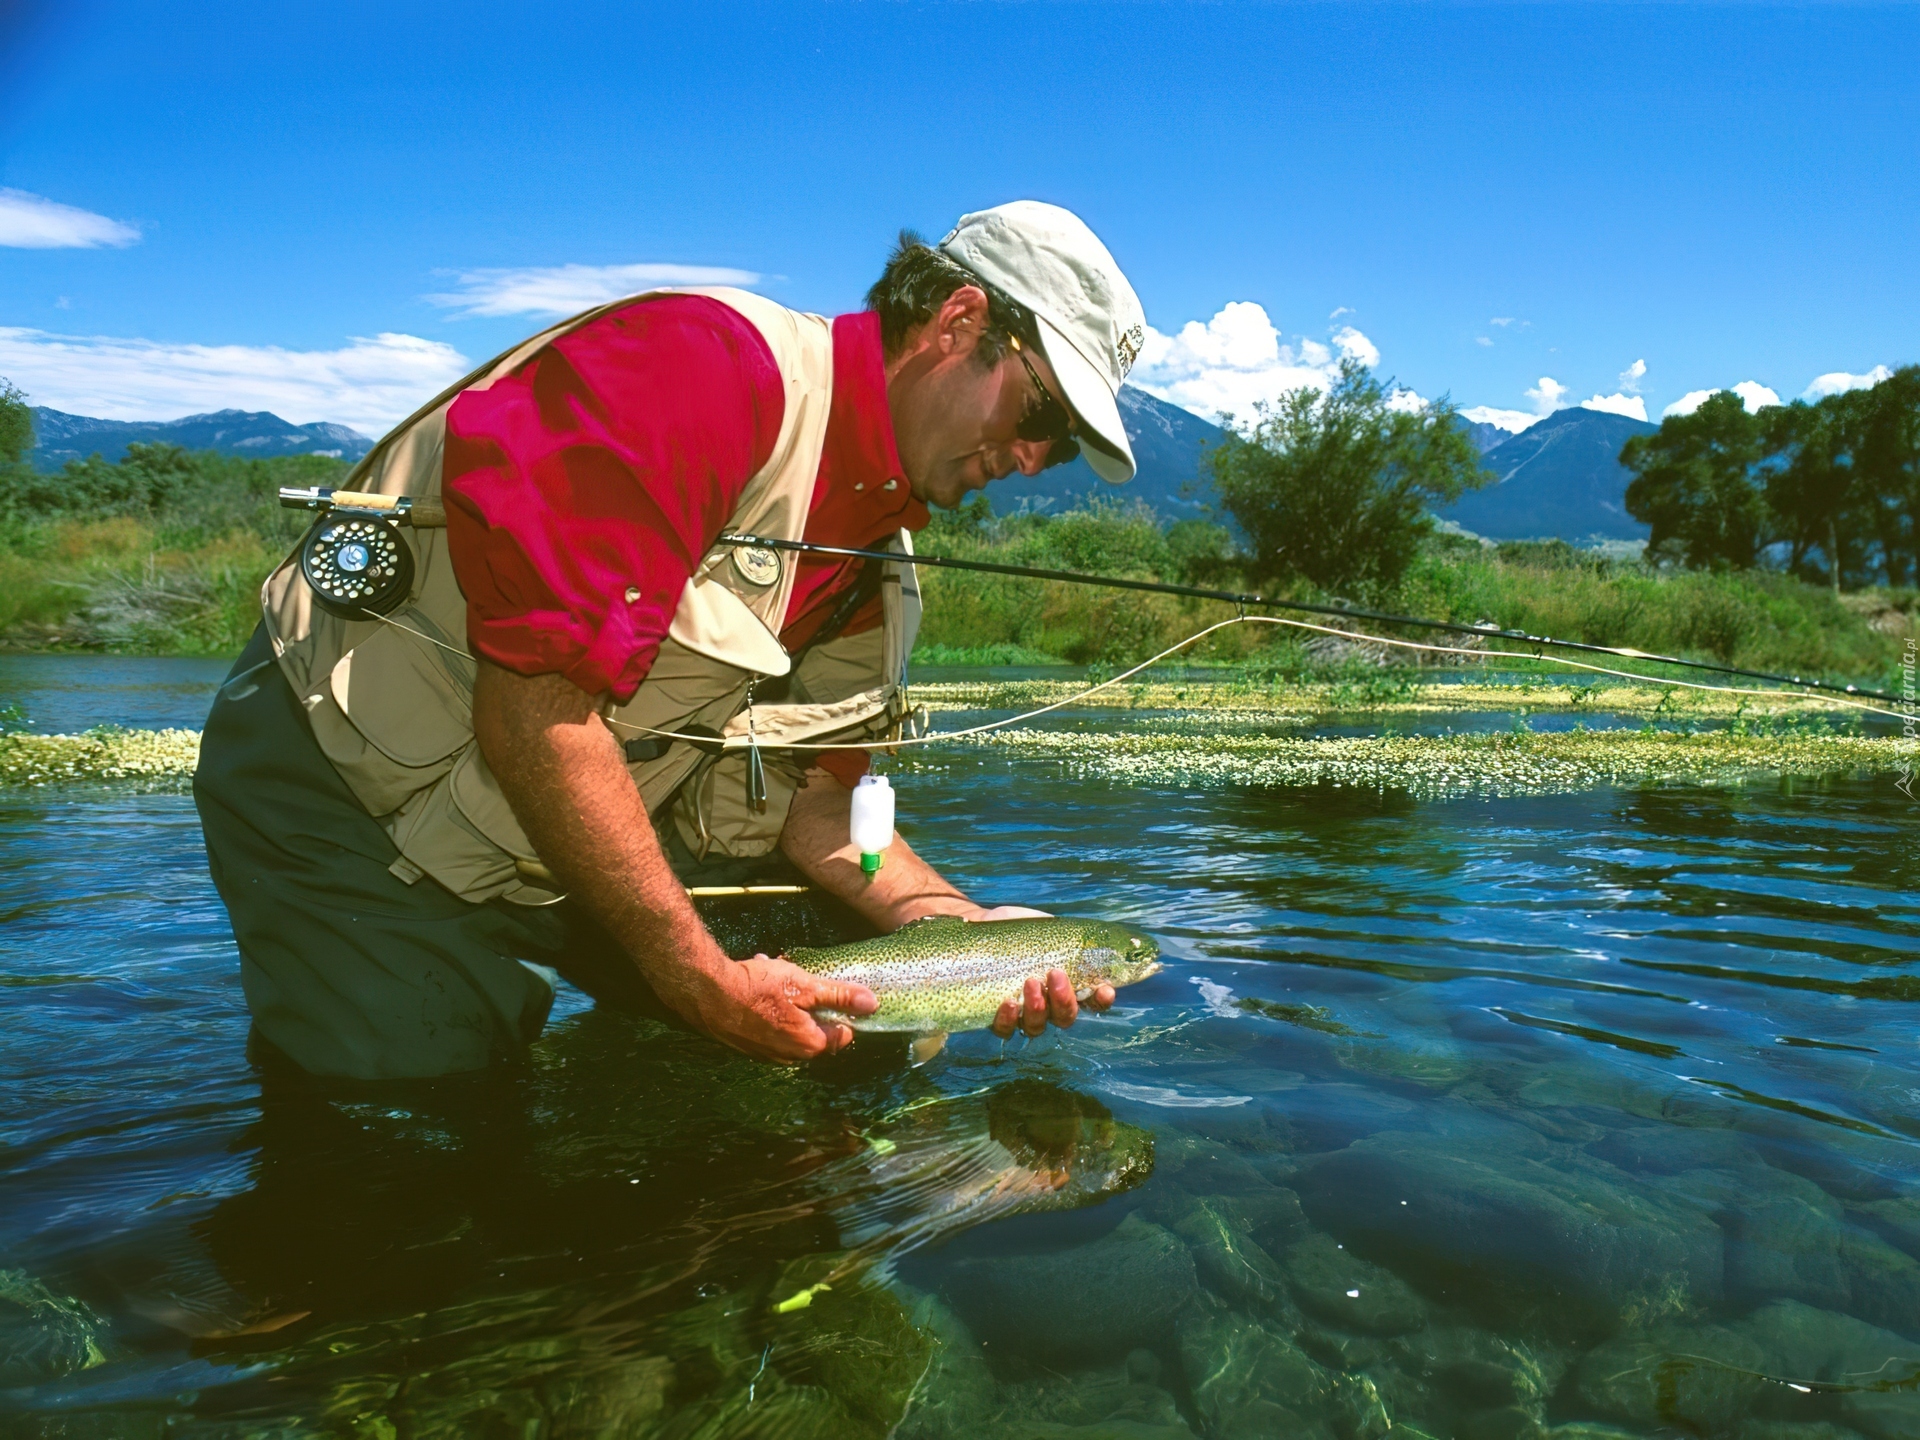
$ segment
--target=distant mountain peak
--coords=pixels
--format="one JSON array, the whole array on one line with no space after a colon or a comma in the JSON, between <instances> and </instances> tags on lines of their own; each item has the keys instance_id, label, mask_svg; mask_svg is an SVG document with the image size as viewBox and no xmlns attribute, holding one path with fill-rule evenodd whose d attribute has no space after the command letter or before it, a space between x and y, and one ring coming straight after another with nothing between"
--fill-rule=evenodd
<instances>
[{"instance_id":1,"label":"distant mountain peak","mask_svg":"<svg viewBox=\"0 0 1920 1440\"><path fill-rule=\"evenodd\" d=\"M1630 436L1655 432L1657 426L1613 413L1572 407L1551 414L1484 450L1481 463L1497 477L1494 483L1439 511L1439 517L1490 539L1560 538L1575 542L1592 538L1645 539L1649 531L1627 512L1623 497L1630 475L1618 461L1619 451Z\"/></svg>"},{"instance_id":2,"label":"distant mountain peak","mask_svg":"<svg viewBox=\"0 0 1920 1440\"><path fill-rule=\"evenodd\" d=\"M36 440L31 462L42 471L54 471L70 460L82 460L97 453L110 462L121 460L130 444L170 444L192 451L209 450L254 458L310 453L355 461L372 449L373 440L347 427L325 422L295 425L270 412L252 412L231 408L160 422L126 422L74 415L44 407L31 407Z\"/></svg>"}]
</instances>

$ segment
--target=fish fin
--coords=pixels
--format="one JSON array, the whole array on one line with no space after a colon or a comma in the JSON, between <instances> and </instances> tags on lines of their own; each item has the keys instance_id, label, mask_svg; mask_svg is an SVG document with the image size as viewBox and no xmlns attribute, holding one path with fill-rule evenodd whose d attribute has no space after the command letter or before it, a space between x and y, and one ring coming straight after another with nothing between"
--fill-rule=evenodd
<instances>
[{"instance_id":1,"label":"fish fin","mask_svg":"<svg viewBox=\"0 0 1920 1440\"><path fill-rule=\"evenodd\" d=\"M916 1036L910 1044L909 1053L911 1066L917 1067L926 1064L940 1054L948 1040L948 1031L934 1031Z\"/></svg>"},{"instance_id":2,"label":"fish fin","mask_svg":"<svg viewBox=\"0 0 1920 1440\"><path fill-rule=\"evenodd\" d=\"M950 925L961 925L967 923L959 917L948 915L927 915L909 921L897 928L896 933L901 933L916 927L934 927Z\"/></svg>"}]
</instances>

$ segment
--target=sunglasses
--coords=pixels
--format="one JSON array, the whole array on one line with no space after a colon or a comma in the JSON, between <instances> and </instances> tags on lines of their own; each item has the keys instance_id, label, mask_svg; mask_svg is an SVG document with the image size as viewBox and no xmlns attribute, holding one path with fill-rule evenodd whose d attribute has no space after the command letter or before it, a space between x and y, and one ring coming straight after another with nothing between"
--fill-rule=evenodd
<instances>
[{"instance_id":1,"label":"sunglasses","mask_svg":"<svg viewBox=\"0 0 1920 1440\"><path fill-rule=\"evenodd\" d=\"M1047 468L1069 462L1078 456L1081 448L1072 434L1073 422L1071 412L1046 386L1026 355L1019 337L1009 335L1009 342L1025 369L1037 393L1037 401L1023 414L1016 427L1016 435L1020 440L1032 443L1050 442L1051 447L1043 466Z\"/></svg>"}]
</instances>

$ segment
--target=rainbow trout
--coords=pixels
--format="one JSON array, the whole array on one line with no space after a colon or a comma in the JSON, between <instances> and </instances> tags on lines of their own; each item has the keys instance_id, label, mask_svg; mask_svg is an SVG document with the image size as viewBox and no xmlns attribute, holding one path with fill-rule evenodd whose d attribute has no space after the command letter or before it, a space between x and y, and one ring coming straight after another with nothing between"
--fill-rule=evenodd
<instances>
[{"instance_id":1,"label":"rainbow trout","mask_svg":"<svg viewBox=\"0 0 1920 1440\"><path fill-rule=\"evenodd\" d=\"M794 950L787 958L810 973L867 986L880 1001L872 1015L855 1016L820 1008L819 1018L844 1022L857 1031L904 1032L921 1037L913 1049L916 1064L937 1054L947 1032L989 1027L1002 1002L1019 997L1025 979L1063 969L1083 1002L1102 983L1120 987L1149 977L1161 969L1157 942L1124 926L1101 921L1058 918L969 922L945 915L912 921L888 936L840 946Z\"/></svg>"}]
</instances>

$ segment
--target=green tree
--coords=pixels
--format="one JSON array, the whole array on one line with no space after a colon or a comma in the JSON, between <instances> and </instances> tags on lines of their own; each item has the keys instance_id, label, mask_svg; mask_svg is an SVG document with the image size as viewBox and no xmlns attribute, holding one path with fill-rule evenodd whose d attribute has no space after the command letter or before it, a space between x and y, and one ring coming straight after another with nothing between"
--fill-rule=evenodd
<instances>
[{"instance_id":1,"label":"green tree","mask_svg":"<svg viewBox=\"0 0 1920 1440\"><path fill-rule=\"evenodd\" d=\"M1920 584L1920 365L1909 365L1868 390L1852 392L1847 398L1857 404L1856 464L1867 503L1871 506L1871 524L1889 585Z\"/></svg>"},{"instance_id":2,"label":"green tree","mask_svg":"<svg viewBox=\"0 0 1920 1440\"><path fill-rule=\"evenodd\" d=\"M1762 494L1775 537L1789 545L1787 570L1810 580L1822 578L1808 558L1815 549L1825 558L1826 578L1837 595L1849 570L1860 578L1868 567L1871 541L1871 507L1864 504L1855 462L1859 408L1854 393L1827 397L1814 406L1802 401L1763 410L1756 418L1762 441Z\"/></svg>"},{"instance_id":3,"label":"green tree","mask_svg":"<svg viewBox=\"0 0 1920 1440\"><path fill-rule=\"evenodd\" d=\"M1649 558L1682 561L1690 567L1719 570L1751 568L1770 537L1769 515L1754 475L1767 449L1761 426L1734 391L1720 391L1690 415L1667 417L1657 433L1630 438L1620 451L1620 463L1635 474L1624 497L1630 514L1650 527Z\"/></svg>"},{"instance_id":4,"label":"green tree","mask_svg":"<svg viewBox=\"0 0 1920 1440\"><path fill-rule=\"evenodd\" d=\"M34 443L32 416L23 393L4 377L0 377L0 473L25 464Z\"/></svg>"},{"instance_id":5,"label":"green tree","mask_svg":"<svg viewBox=\"0 0 1920 1440\"><path fill-rule=\"evenodd\" d=\"M1384 596L1397 586L1433 525L1430 506L1450 502L1493 479L1445 398L1418 412L1393 406L1389 393L1366 367L1348 360L1328 393L1302 388L1259 410L1248 434L1229 433L1207 456L1221 500L1251 542L1247 573L1257 583L1301 577L1327 592L1360 598Z\"/></svg>"}]
</instances>

